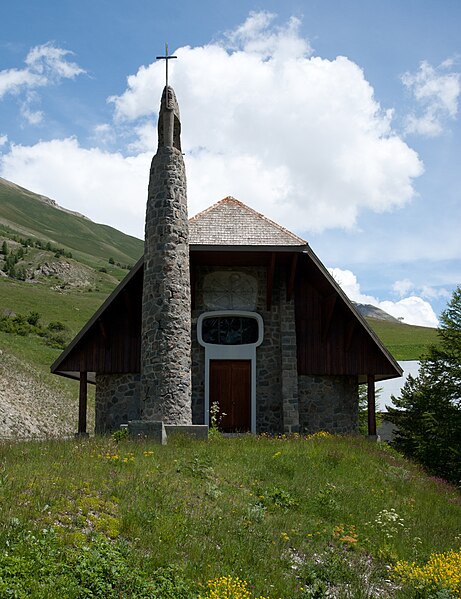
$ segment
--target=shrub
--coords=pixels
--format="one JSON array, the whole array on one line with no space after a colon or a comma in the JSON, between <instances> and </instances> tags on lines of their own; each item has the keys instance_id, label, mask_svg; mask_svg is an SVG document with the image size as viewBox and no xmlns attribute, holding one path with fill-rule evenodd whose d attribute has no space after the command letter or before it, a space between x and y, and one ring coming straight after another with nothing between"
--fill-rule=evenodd
<instances>
[{"instance_id":1,"label":"shrub","mask_svg":"<svg viewBox=\"0 0 461 599\"><path fill-rule=\"evenodd\" d=\"M31 311L27 316L26 318L28 323L33 326L36 326L38 323L40 319L40 315L39 313L35 311Z\"/></svg>"}]
</instances>

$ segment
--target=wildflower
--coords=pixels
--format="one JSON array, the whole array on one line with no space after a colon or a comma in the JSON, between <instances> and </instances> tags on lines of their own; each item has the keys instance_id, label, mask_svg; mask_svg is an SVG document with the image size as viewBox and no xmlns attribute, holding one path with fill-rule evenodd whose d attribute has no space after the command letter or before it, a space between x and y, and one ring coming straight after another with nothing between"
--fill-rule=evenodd
<instances>
[{"instance_id":1,"label":"wildflower","mask_svg":"<svg viewBox=\"0 0 461 599\"><path fill-rule=\"evenodd\" d=\"M213 580L209 580L206 595L199 595L199 599L268 599L266 596L254 597L248 589L248 585L247 582L237 577L226 576L222 576Z\"/></svg>"},{"instance_id":2,"label":"wildflower","mask_svg":"<svg viewBox=\"0 0 461 599\"><path fill-rule=\"evenodd\" d=\"M445 589L450 591L454 597L461 597L461 549L457 551L452 550L445 553L433 553L426 564L422 566L404 561L399 561L393 568L395 573L405 582L419 587L423 586L427 589Z\"/></svg>"},{"instance_id":3,"label":"wildflower","mask_svg":"<svg viewBox=\"0 0 461 599\"><path fill-rule=\"evenodd\" d=\"M272 458L275 458L281 455L282 452L280 451L275 452L272 456Z\"/></svg>"},{"instance_id":4,"label":"wildflower","mask_svg":"<svg viewBox=\"0 0 461 599\"><path fill-rule=\"evenodd\" d=\"M289 535L285 532L281 532L280 534L280 538L284 541L289 541Z\"/></svg>"}]
</instances>

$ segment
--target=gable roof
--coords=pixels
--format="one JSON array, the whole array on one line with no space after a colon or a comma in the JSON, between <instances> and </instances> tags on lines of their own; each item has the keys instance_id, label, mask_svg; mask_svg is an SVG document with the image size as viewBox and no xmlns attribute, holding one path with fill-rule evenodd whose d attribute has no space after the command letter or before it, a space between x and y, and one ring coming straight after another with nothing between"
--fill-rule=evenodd
<instances>
[{"instance_id":1,"label":"gable roof","mask_svg":"<svg viewBox=\"0 0 461 599\"><path fill-rule=\"evenodd\" d=\"M200 213L189 219L189 245L238 246L306 246L307 242L273 221L232 197L228 196Z\"/></svg>"}]
</instances>

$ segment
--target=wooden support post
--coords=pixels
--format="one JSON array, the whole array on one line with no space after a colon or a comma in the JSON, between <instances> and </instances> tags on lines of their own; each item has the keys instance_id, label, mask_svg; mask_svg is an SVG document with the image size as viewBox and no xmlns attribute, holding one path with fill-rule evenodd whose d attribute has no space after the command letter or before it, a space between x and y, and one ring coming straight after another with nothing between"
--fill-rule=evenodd
<instances>
[{"instance_id":1,"label":"wooden support post","mask_svg":"<svg viewBox=\"0 0 461 599\"><path fill-rule=\"evenodd\" d=\"M80 380L79 403L78 432L78 435L86 436L87 432L86 428L87 414L87 372L80 372Z\"/></svg>"},{"instance_id":2,"label":"wooden support post","mask_svg":"<svg viewBox=\"0 0 461 599\"><path fill-rule=\"evenodd\" d=\"M374 375L368 375L367 380L368 418L368 436L376 436L376 425L375 396L375 379Z\"/></svg>"}]
</instances>

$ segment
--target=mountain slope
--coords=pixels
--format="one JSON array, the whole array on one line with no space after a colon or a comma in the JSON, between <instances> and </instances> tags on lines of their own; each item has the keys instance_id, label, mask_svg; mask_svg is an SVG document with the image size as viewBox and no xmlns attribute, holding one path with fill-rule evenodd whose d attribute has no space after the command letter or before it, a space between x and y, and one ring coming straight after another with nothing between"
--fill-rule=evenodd
<instances>
[{"instance_id":1,"label":"mountain slope","mask_svg":"<svg viewBox=\"0 0 461 599\"><path fill-rule=\"evenodd\" d=\"M143 253L143 241L123 233L109 226L98 224L79 214L60 208L54 201L29 191L1 178L0 179L0 223L6 226L24 237L32 237L45 240L70 250L74 256L89 264L94 265L100 260L107 261L111 256L116 262L134 264Z\"/></svg>"}]
</instances>

